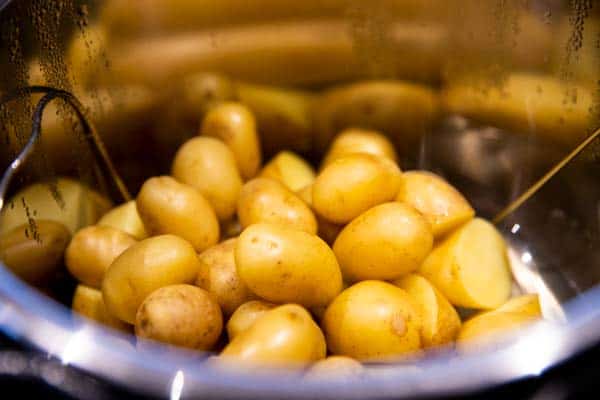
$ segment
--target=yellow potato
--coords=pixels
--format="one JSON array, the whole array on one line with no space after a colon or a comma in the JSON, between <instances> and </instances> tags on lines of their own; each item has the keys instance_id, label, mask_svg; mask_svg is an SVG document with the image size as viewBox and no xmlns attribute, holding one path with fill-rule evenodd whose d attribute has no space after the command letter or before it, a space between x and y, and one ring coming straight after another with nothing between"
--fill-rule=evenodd
<instances>
[{"instance_id":1,"label":"yellow potato","mask_svg":"<svg viewBox=\"0 0 600 400\"><path fill-rule=\"evenodd\" d=\"M524 295L518 296L510 299L505 303L494 311L497 312L508 312L524 314L530 315L532 317L542 317L542 313L539 300L539 296L536 294L526 294Z\"/></svg>"},{"instance_id":2,"label":"yellow potato","mask_svg":"<svg viewBox=\"0 0 600 400\"><path fill-rule=\"evenodd\" d=\"M231 219L235 212L236 204L242 185L242 180L238 171L233 153L222 141L210 137L196 137L189 140L180 147L174 159L172 167L172 174L175 179L198 189L209 202L215 211L220 221L225 221Z\"/></svg>"},{"instance_id":3,"label":"yellow potato","mask_svg":"<svg viewBox=\"0 0 600 400\"><path fill-rule=\"evenodd\" d=\"M360 154L352 154L334 161L321 171L313 183L312 198L314 209L318 214L331 222L341 224L349 222L360 214L377 205L394 199L400 189L402 177L401 172L397 165L387 158L378 158L372 155Z\"/></svg>"},{"instance_id":4,"label":"yellow potato","mask_svg":"<svg viewBox=\"0 0 600 400\"><path fill-rule=\"evenodd\" d=\"M68 230L62 223L46 220L36 220L34 233L28 224L19 226L0 235L0 260L14 273L22 279L31 284L44 284L62 267L63 253L70 240L71 236Z\"/></svg>"},{"instance_id":5,"label":"yellow potato","mask_svg":"<svg viewBox=\"0 0 600 400\"><path fill-rule=\"evenodd\" d=\"M147 238L148 234L138 213L135 199L114 208L100 218L97 223L98 226L106 226L121 230L126 233L139 240Z\"/></svg>"},{"instance_id":6,"label":"yellow potato","mask_svg":"<svg viewBox=\"0 0 600 400\"><path fill-rule=\"evenodd\" d=\"M74 235L65 252L65 263L70 273L80 282L88 286L95 288L100 288L105 272L116 258L125 250L137 242L134 238L120 230L114 228L102 226L90 226L79 231Z\"/></svg>"},{"instance_id":7,"label":"yellow potato","mask_svg":"<svg viewBox=\"0 0 600 400\"><path fill-rule=\"evenodd\" d=\"M328 348L332 354L349 356L360 361L389 361L418 351L421 347L420 333L422 325L418 312L409 295L403 290L391 284L379 281L363 281L345 290L330 304L325 313L322 325L326 336Z\"/></svg>"},{"instance_id":8,"label":"yellow potato","mask_svg":"<svg viewBox=\"0 0 600 400\"><path fill-rule=\"evenodd\" d=\"M180 183L168 176L149 178L143 185L136 200L137 208L145 227L152 235L163 234L171 234L179 236L191 243L198 252L210 247L218 242L220 227L215 213L209 203L198 190L188 185Z\"/></svg>"},{"instance_id":9,"label":"yellow potato","mask_svg":"<svg viewBox=\"0 0 600 400\"><path fill-rule=\"evenodd\" d=\"M299 156L289 151L281 151L267 163L261 171L259 176L276 180L284 184L289 190L296 192L310 184L315 180L315 172L311 165Z\"/></svg>"},{"instance_id":10,"label":"yellow potato","mask_svg":"<svg viewBox=\"0 0 600 400\"><path fill-rule=\"evenodd\" d=\"M227 361L231 360L244 364L262 365L276 367L301 367L325 357L326 353L326 345L322 332L305 309L297 305L287 304L275 308L266 312L253 324L246 330L236 335L221 353L221 358Z\"/></svg>"},{"instance_id":11,"label":"yellow potato","mask_svg":"<svg viewBox=\"0 0 600 400\"><path fill-rule=\"evenodd\" d=\"M408 171L403 173L403 181L396 200L412 206L424 216L431 224L434 237L439 238L473 218L475 214L474 210L462 194L442 178L432 173L425 171Z\"/></svg>"},{"instance_id":12,"label":"yellow potato","mask_svg":"<svg viewBox=\"0 0 600 400\"><path fill-rule=\"evenodd\" d=\"M243 187L238 200L237 212L241 226L245 228L253 224L260 223L267 223L281 225L289 228L301 230L313 234L317 234L317 222L311 209L295 194L289 190L281 182L266 178L256 178L247 182Z\"/></svg>"},{"instance_id":13,"label":"yellow potato","mask_svg":"<svg viewBox=\"0 0 600 400\"><path fill-rule=\"evenodd\" d=\"M237 240L235 251L235 260L239 275L252 292L264 299L276 303L297 303L307 307L326 305L341 291L342 285L341 273L333 251L319 238L305 232L271 224L255 224L245 229Z\"/></svg>"},{"instance_id":14,"label":"yellow potato","mask_svg":"<svg viewBox=\"0 0 600 400\"><path fill-rule=\"evenodd\" d=\"M376 279L385 280L396 279L406 274L417 270L431 250L433 243L433 236L429 225L422 215L408 205L395 202L381 204L372 208L359 216L347 225L340 233L334 243L333 249L341 268L344 279L351 282L369 279Z\"/></svg>"},{"instance_id":15,"label":"yellow potato","mask_svg":"<svg viewBox=\"0 0 600 400\"><path fill-rule=\"evenodd\" d=\"M215 345L221 333L223 324L221 311L217 302L207 291L191 285L183 284L176 284L160 288L150 294L140 306L137 312L135 322L135 333L138 338L154 340L177 346L200 350L209 350Z\"/></svg>"},{"instance_id":16,"label":"yellow potato","mask_svg":"<svg viewBox=\"0 0 600 400\"><path fill-rule=\"evenodd\" d=\"M312 146L312 107L316 96L310 92L286 89L279 87L238 83L236 87L239 100L252 111L256 118L258 130L261 134L261 146L265 154L272 154L283 149L287 149L304 153L310 151Z\"/></svg>"},{"instance_id":17,"label":"yellow potato","mask_svg":"<svg viewBox=\"0 0 600 400\"><path fill-rule=\"evenodd\" d=\"M58 178L55 185L48 183L35 183L19 191L7 202L0 214L0 233L4 233L18 226L29 223L29 219L43 219L58 222L64 224L72 234L81 228L95 223L101 215L110 209L111 205L110 201L98 193L79 182L68 178Z\"/></svg>"},{"instance_id":18,"label":"yellow potato","mask_svg":"<svg viewBox=\"0 0 600 400\"><path fill-rule=\"evenodd\" d=\"M123 322L109 313L105 306L102 295L102 292L97 289L80 284L76 288L72 302L72 310L84 316L97 322L113 328L129 332L131 331L130 325Z\"/></svg>"},{"instance_id":19,"label":"yellow potato","mask_svg":"<svg viewBox=\"0 0 600 400\"><path fill-rule=\"evenodd\" d=\"M215 137L224 141L233 153L240 173L244 180L253 178L258 172L262 162L262 158L258 134L256 128L256 122L253 114L247 107L239 103L231 102L226 102L218 105L211 109L206 115L203 120L201 128L201 135Z\"/></svg>"},{"instance_id":20,"label":"yellow potato","mask_svg":"<svg viewBox=\"0 0 600 400\"><path fill-rule=\"evenodd\" d=\"M414 274L410 274L392 283L405 290L413 300L419 312L422 322L422 330L421 337L424 348L439 346L452 342L456 338L461 326L461 321L457 312L453 307L434 286L421 276Z\"/></svg>"},{"instance_id":21,"label":"yellow potato","mask_svg":"<svg viewBox=\"0 0 600 400\"><path fill-rule=\"evenodd\" d=\"M512 280L506 253L506 243L491 223L479 218L475 218L457 230L435 248L424 262L418 272L435 285L450 302L456 306L480 309L493 309L503 304L510 296Z\"/></svg>"},{"instance_id":22,"label":"yellow potato","mask_svg":"<svg viewBox=\"0 0 600 400\"><path fill-rule=\"evenodd\" d=\"M162 235L143 240L127 249L114 261L106 272L102 285L102 291L105 304L110 313L124 321L133 324L138 307L148 295L157 289L169 285L194 282L200 268L200 264L193 246L188 242L174 235Z\"/></svg>"},{"instance_id":23,"label":"yellow potato","mask_svg":"<svg viewBox=\"0 0 600 400\"><path fill-rule=\"evenodd\" d=\"M366 153L381 157L387 157L396 163L397 157L396 151L393 145L387 137L377 131L362 129L350 128L343 131L335 137L328 151L321 164L321 168L323 168L335 160L354 153Z\"/></svg>"},{"instance_id":24,"label":"yellow potato","mask_svg":"<svg viewBox=\"0 0 600 400\"><path fill-rule=\"evenodd\" d=\"M266 311L273 309L276 305L268 302L257 300L253 300L245 303L238 307L229 319L226 326L228 337L230 341L239 334L245 331L257 321Z\"/></svg>"},{"instance_id":25,"label":"yellow potato","mask_svg":"<svg viewBox=\"0 0 600 400\"><path fill-rule=\"evenodd\" d=\"M237 239L229 239L214 246L204 251L198 256L200 263L200 269L196 281L196 285L206 290L214 296L225 316L231 315L239 306L255 297L241 280L237 272L234 257L234 250Z\"/></svg>"},{"instance_id":26,"label":"yellow potato","mask_svg":"<svg viewBox=\"0 0 600 400\"><path fill-rule=\"evenodd\" d=\"M196 126L199 126L202 117L211 109L223 102L232 100L236 98L236 89L232 81L226 77L220 74L207 72L199 72L184 77L181 86L181 107L185 116L197 123Z\"/></svg>"},{"instance_id":27,"label":"yellow potato","mask_svg":"<svg viewBox=\"0 0 600 400\"><path fill-rule=\"evenodd\" d=\"M352 358L344 356L330 356L317 362L310 367L304 376L304 379L313 381L318 380L345 379L352 379L361 378L365 371L365 369L360 362L357 361Z\"/></svg>"},{"instance_id":28,"label":"yellow potato","mask_svg":"<svg viewBox=\"0 0 600 400\"><path fill-rule=\"evenodd\" d=\"M314 213L317 223L317 232L318 236L322 238L325 242L331 246L345 225L336 224L329 221L315 213ZM312 184L303 188L297 192L298 196L312 209Z\"/></svg>"},{"instance_id":29,"label":"yellow potato","mask_svg":"<svg viewBox=\"0 0 600 400\"><path fill-rule=\"evenodd\" d=\"M530 133L550 138L567 145L576 144L594 129L593 116L589 111L594 104L593 93L586 87L570 83L566 83L550 75L540 75L515 73L510 75L500 84L496 82L457 82L449 84L444 90L442 98L447 110L491 125L525 134Z\"/></svg>"},{"instance_id":30,"label":"yellow potato","mask_svg":"<svg viewBox=\"0 0 600 400\"><path fill-rule=\"evenodd\" d=\"M429 130L438 114L438 101L436 93L426 86L400 81L385 81L366 81L344 85L327 90L316 103L314 108L315 112L316 145L318 150L324 151L335 135L344 129L351 128L373 129L386 134L403 153L416 144L423 135Z\"/></svg>"},{"instance_id":31,"label":"yellow potato","mask_svg":"<svg viewBox=\"0 0 600 400\"><path fill-rule=\"evenodd\" d=\"M500 312L495 311L489 312L481 313L464 322L457 338L459 348L468 349L475 341L478 345L487 344L498 338L501 334L521 328L528 324L534 322L537 318L526 313L510 312Z\"/></svg>"}]
</instances>

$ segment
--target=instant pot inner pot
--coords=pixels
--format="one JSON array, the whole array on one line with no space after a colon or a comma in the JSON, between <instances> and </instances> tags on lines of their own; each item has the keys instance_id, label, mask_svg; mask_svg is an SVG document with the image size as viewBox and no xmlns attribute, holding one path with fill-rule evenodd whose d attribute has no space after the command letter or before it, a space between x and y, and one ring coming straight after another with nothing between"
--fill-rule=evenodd
<instances>
[{"instance_id":1,"label":"instant pot inner pot","mask_svg":"<svg viewBox=\"0 0 600 400\"><path fill-rule=\"evenodd\" d=\"M595 3L583 1L540 1L446 2L401 0L304 2L259 0L255 4L234 0L128 2L114 0L97 2L75 1L0 1L1 60L0 95L24 86L43 85L70 91L83 103L117 170L133 195L148 177L169 173L172 158L181 144L197 134L201 119L214 104L229 100L247 103L256 115L265 161L285 148L296 152L317 166L333 136L349 126L382 131L395 143L403 170L426 169L444 177L463 193L481 217L491 219L535 182L600 124L600 13ZM516 293L538 293L544 317L559 324L572 323L566 304L590 291L600 280L598 143L593 143L551 181L497 226L508 242ZM189 364L174 372L171 368L190 356L154 348L137 360L125 359L124 364L144 374L116 369L124 375L117 378L104 358L95 365L93 355L119 335L69 316L69 310L51 303L45 317L23 307L49 301L28 290L16 294L11 285L1 291L12 319L0 318L7 331L50 352L65 354L64 343L82 352L79 366L110 379L150 391L189 371ZM34 181L51 181L61 175L77 177L100 191L110 193L111 179L99 172L97 155L88 147L73 112L58 100L48 105L42 124L41 143L10 184L8 197ZM3 145L0 151L0 168L7 168L28 140L37 94L2 105L0 119ZM195 388L217 394L270 393L260 382L242 381L236 391L216 371L208 371ZM44 291L69 306L76 282L65 273ZM139 363L160 352L164 364L152 371ZM510 373L503 367L478 387L510 379ZM406 365L381 367L396 378ZM53 344L34 333L36 325L40 332L54 332ZM407 372L418 393L422 375ZM396 85L405 85L400 96L394 92ZM94 347L85 355L81 343ZM406 100L406 91L420 100ZM283 377L278 391L288 383Z\"/></svg>"}]
</instances>

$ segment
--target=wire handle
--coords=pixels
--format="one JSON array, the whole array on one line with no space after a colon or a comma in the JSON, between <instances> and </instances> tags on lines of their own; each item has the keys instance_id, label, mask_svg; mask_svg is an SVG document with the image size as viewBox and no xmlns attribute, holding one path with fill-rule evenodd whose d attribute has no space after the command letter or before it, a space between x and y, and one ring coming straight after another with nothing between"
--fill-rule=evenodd
<instances>
[{"instance_id":1,"label":"wire handle","mask_svg":"<svg viewBox=\"0 0 600 400\"><path fill-rule=\"evenodd\" d=\"M84 107L74 95L69 92L59 89L43 86L31 86L18 89L3 96L0 100L0 106L19 97L35 93L46 93L38 102L33 113L31 134L27 142L19 154L11 163L0 179L0 210L3 208L8 187L14 176L29 157L40 139L42 130L41 126L43 113L46 105L54 99L59 98L63 100L73 108L83 128L84 136L101 171L105 176L109 177L122 200L127 201L131 200L131 196L115 168L98 133L85 115Z\"/></svg>"}]
</instances>

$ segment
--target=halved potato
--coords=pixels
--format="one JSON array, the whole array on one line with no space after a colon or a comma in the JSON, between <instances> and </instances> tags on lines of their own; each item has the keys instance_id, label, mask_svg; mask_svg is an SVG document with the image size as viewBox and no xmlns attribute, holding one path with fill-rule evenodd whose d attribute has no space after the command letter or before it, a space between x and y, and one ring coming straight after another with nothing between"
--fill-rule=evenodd
<instances>
[{"instance_id":1,"label":"halved potato","mask_svg":"<svg viewBox=\"0 0 600 400\"><path fill-rule=\"evenodd\" d=\"M542 317L542 313L538 294L526 294L512 298L494 311L497 312L516 312L529 315L533 317Z\"/></svg>"},{"instance_id":2,"label":"halved potato","mask_svg":"<svg viewBox=\"0 0 600 400\"><path fill-rule=\"evenodd\" d=\"M418 272L436 286L449 301L456 306L480 309L493 309L503 304L510 296L512 280L506 253L506 244L501 236L492 224L480 218L476 218L461 227L435 248L425 260Z\"/></svg>"},{"instance_id":3,"label":"halved potato","mask_svg":"<svg viewBox=\"0 0 600 400\"><path fill-rule=\"evenodd\" d=\"M491 342L503 333L520 328L535 321L537 318L526 313L512 312L498 312L494 311L479 314L473 317L464 323L457 337L457 342L462 349L466 348L466 342L471 342L470 345L474 342L479 345L483 344L487 344Z\"/></svg>"},{"instance_id":4,"label":"halved potato","mask_svg":"<svg viewBox=\"0 0 600 400\"><path fill-rule=\"evenodd\" d=\"M461 323L458 313L443 295L425 278L416 274L410 274L392 283L406 291L413 300L421 316L422 324L421 338L424 347L431 347L443 345L452 341L455 339L460 329Z\"/></svg>"}]
</instances>

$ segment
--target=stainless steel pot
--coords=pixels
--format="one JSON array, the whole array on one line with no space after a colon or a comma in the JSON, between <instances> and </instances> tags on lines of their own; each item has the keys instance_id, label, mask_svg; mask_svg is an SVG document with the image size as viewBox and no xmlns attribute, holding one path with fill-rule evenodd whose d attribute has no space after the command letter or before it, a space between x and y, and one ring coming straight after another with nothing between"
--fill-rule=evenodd
<instances>
[{"instance_id":1,"label":"stainless steel pot","mask_svg":"<svg viewBox=\"0 0 600 400\"><path fill-rule=\"evenodd\" d=\"M394 0L365 3L353 1L297 2L261 0L253 5L237 0L196 2L179 0L175 4L159 0L147 3L116 1L100 2L0 2L3 39L0 89L5 91L36 82L72 91L91 105L101 135L121 172L132 169L133 163L161 165L147 154L131 162L130 148L114 138L156 127L167 114L152 114L152 110L165 110L169 90L186 74L206 70L219 70L236 78L258 82L317 88L344 81L371 78L403 79L424 82L437 88L462 79L477 85L482 79L502 88L504 77L515 71L537 71L589 89L595 97L589 114L598 110L600 50L592 38L599 33L598 9L589 2L534 1L448 2ZM128 337L71 314L69 310L19 280L5 267L0 268L0 329L8 335L102 379L143 394L224 398L396 398L467 393L541 373L600 341L600 231L597 151L596 143L500 226L511 246L513 272L521 290L539 293L547 316L555 321L539 323L480 352L459 355L447 348L411 363L372 366L364 379L347 382L305 382L283 371L229 371L212 368L201 355L149 346L146 351L136 351ZM418 144L403 156L405 164L439 171L459 187L483 216L492 216L524 190L572 146L573 141L547 136L533 125L524 130L478 114L469 119L452 114L424 132ZM113 99L120 97L114 87L133 83L159 95L143 104L140 122L112 125L93 105L103 96L85 96L109 88ZM47 151L54 170L86 173L93 159L84 157L57 165L56 160L67 159L69 140L49 140ZM171 126L169 140L151 142L168 156L188 133L179 131L187 127ZM79 34L89 52L87 62L71 55L68 44ZM13 121L27 121L32 110L23 102L11 107ZM18 168L9 162L17 147L5 146L1 166ZM40 171L33 168L10 183L13 189ZM21 140L12 142L23 146L29 124L22 122ZM589 118L588 133L598 126L598 119ZM137 176L134 172L128 181L135 189ZM149 167L141 176L157 172Z\"/></svg>"}]
</instances>

